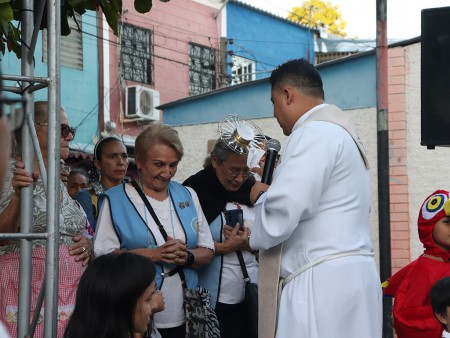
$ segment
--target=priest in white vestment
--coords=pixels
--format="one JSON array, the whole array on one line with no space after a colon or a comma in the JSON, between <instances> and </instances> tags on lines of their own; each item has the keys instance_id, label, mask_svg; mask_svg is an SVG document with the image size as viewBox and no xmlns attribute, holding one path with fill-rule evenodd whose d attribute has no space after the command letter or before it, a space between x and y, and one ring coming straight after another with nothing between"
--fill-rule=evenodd
<instances>
[{"instance_id":1,"label":"priest in white vestment","mask_svg":"<svg viewBox=\"0 0 450 338\"><path fill-rule=\"evenodd\" d=\"M289 136L270 187L259 182L253 187L251 196L255 203L255 220L250 238L250 246L254 249L268 250L282 243L279 276L285 278L297 271L298 275L285 285L282 291L277 316L276 337L323 338L382 338L382 295L379 275L373 256L373 247L370 239L369 216L371 206L370 179L365 152L353 126L344 113L335 106L325 104L322 83L319 73L307 60L291 60L273 71L270 81L272 88L271 97L274 107L274 114L284 133ZM278 279L276 273L269 278Z\"/></svg>"}]
</instances>

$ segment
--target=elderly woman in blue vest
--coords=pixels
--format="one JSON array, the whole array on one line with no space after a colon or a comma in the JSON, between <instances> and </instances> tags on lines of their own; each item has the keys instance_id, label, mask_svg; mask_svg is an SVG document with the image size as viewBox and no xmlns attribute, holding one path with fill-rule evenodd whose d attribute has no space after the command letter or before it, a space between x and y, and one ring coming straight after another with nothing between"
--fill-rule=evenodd
<instances>
[{"instance_id":1,"label":"elderly woman in blue vest","mask_svg":"<svg viewBox=\"0 0 450 338\"><path fill-rule=\"evenodd\" d=\"M247 165L247 155L234 152L223 139L218 139L209 157L205 160L204 169L187 179L183 184L192 188L196 191L210 228L215 244L215 256L212 262L199 270L200 279L205 287L211 292L211 304L215 309L220 325L221 338L252 338L249 328L249 320L244 308L244 284L243 275L236 251L241 251L248 274L252 281L257 284L258 270L258 263L248 244L249 228L253 221L253 213L249 196L249 192L255 181ZM244 222L242 231L237 225L233 229L226 224L224 211L237 208L243 209Z\"/></svg>"},{"instance_id":2,"label":"elderly woman in blue vest","mask_svg":"<svg viewBox=\"0 0 450 338\"><path fill-rule=\"evenodd\" d=\"M167 125L155 124L147 128L137 137L135 145L136 164L139 172L139 180L133 184L122 184L112 188L106 192L97 223L95 246L95 255L100 255L113 251L130 251L150 258L157 266L156 282L158 287L162 289L165 300L165 310L155 315L154 322L163 338L185 338L185 317L183 307L183 288L179 273L174 273L179 266L183 269L188 288L195 288L198 284L197 268L210 262L214 254L214 245L209 228L196 194L193 190L171 181L177 170L177 166L183 155L183 148L177 132ZM161 229L157 226L158 222L162 225Z\"/></svg>"}]
</instances>

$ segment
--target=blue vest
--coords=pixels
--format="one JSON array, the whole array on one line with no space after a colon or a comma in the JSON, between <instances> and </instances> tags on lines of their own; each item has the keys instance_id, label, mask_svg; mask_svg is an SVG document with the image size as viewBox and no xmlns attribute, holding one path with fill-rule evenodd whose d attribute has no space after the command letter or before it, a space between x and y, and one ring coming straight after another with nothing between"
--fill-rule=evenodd
<instances>
[{"instance_id":1,"label":"blue vest","mask_svg":"<svg viewBox=\"0 0 450 338\"><path fill-rule=\"evenodd\" d=\"M198 271L199 284L206 288L210 292L211 296L211 307L215 308L218 299L220 288L222 267L223 259L223 255L215 255L209 264L202 266ZM210 225L210 229L214 242L222 242L223 225L221 213Z\"/></svg>"},{"instance_id":2,"label":"blue vest","mask_svg":"<svg viewBox=\"0 0 450 338\"><path fill-rule=\"evenodd\" d=\"M157 245L154 235L147 226L144 220L140 215L131 201L125 191L125 184L121 184L110 189L102 196L108 198L110 205L111 218L117 235L120 240L120 250L129 250L141 248L149 248L156 247ZM188 190L180 184L175 182L169 182L169 194L185 234L187 248L193 249L197 247L198 237L198 219L194 203ZM198 286L198 278L197 271L187 267L183 268L188 288L194 288ZM156 283L159 288L162 286L163 280L160 273L164 271L162 263L156 263ZM175 265L165 265L169 271L176 267Z\"/></svg>"}]
</instances>

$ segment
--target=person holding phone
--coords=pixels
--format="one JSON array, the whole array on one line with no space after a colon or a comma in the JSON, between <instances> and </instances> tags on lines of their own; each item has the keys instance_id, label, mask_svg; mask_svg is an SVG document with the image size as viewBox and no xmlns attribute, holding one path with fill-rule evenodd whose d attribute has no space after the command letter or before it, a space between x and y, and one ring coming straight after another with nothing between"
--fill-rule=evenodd
<instances>
[{"instance_id":1,"label":"person holding phone","mask_svg":"<svg viewBox=\"0 0 450 338\"><path fill-rule=\"evenodd\" d=\"M231 227L239 226L240 230L245 230L244 227L243 210L240 208L236 209L232 209L225 212L226 224Z\"/></svg>"},{"instance_id":2,"label":"person holding phone","mask_svg":"<svg viewBox=\"0 0 450 338\"><path fill-rule=\"evenodd\" d=\"M211 304L215 309L220 324L221 338L244 338L252 337L249 328L249 322L244 306L244 283L242 270L236 252L241 251L250 278L253 283L257 283L258 271L258 263L248 244L250 228L254 218L249 196L250 190L255 181L247 165L247 155L236 153L220 138L216 143L210 155L206 158L203 169L186 180L183 184L194 189L197 194L215 242L215 256L210 263L199 270L199 279L202 283L211 293Z\"/></svg>"}]
</instances>

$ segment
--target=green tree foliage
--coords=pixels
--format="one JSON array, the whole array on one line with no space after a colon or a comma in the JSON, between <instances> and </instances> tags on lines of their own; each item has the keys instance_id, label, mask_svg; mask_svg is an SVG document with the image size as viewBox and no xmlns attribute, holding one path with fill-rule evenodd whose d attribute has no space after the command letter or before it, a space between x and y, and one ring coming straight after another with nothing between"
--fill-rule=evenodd
<instances>
[{"instance_id":1,"label":"green tree foliage","mask_svg":"<svg viewBox=\"0 0 450 338\"><path fill-rule=\"evenodd\" d=\"M322 0L307 0L299 7L293 7L287 18L315 29L321 28L330 33L335 35L346 36L345 29L347 23L342 20L342 16L338 5L333 5L331 2Z\"/></svg>"},{"instance_id":2,"label":"green tree foliage","mask_svg":"<svg viewBox=\"0 0 450 338\"><path fill-rule=\"evenodd\" d=\"M118 25L122 9L122 0L61 0L61 34L65 36L70 34L71 30L68 21L68 17L74 17L75 13L82 15L88 10L93 10L97 11L101 9L110 27L117 36L118 32ZM20 60L21 57L21 36L20 25L22 0L0 0L0 52L4 55L6 51L15 53ZM153 0L134 0L134 7L138 13L146 13L151 10ZM42 0L34 0L34 8L37 10ZM45 14L40 29L46 28L47 26ZM167 2L171 0L159 0L162 2ZM47 0L47 4L52 2Z\"/></svg>"}]
</instances>

